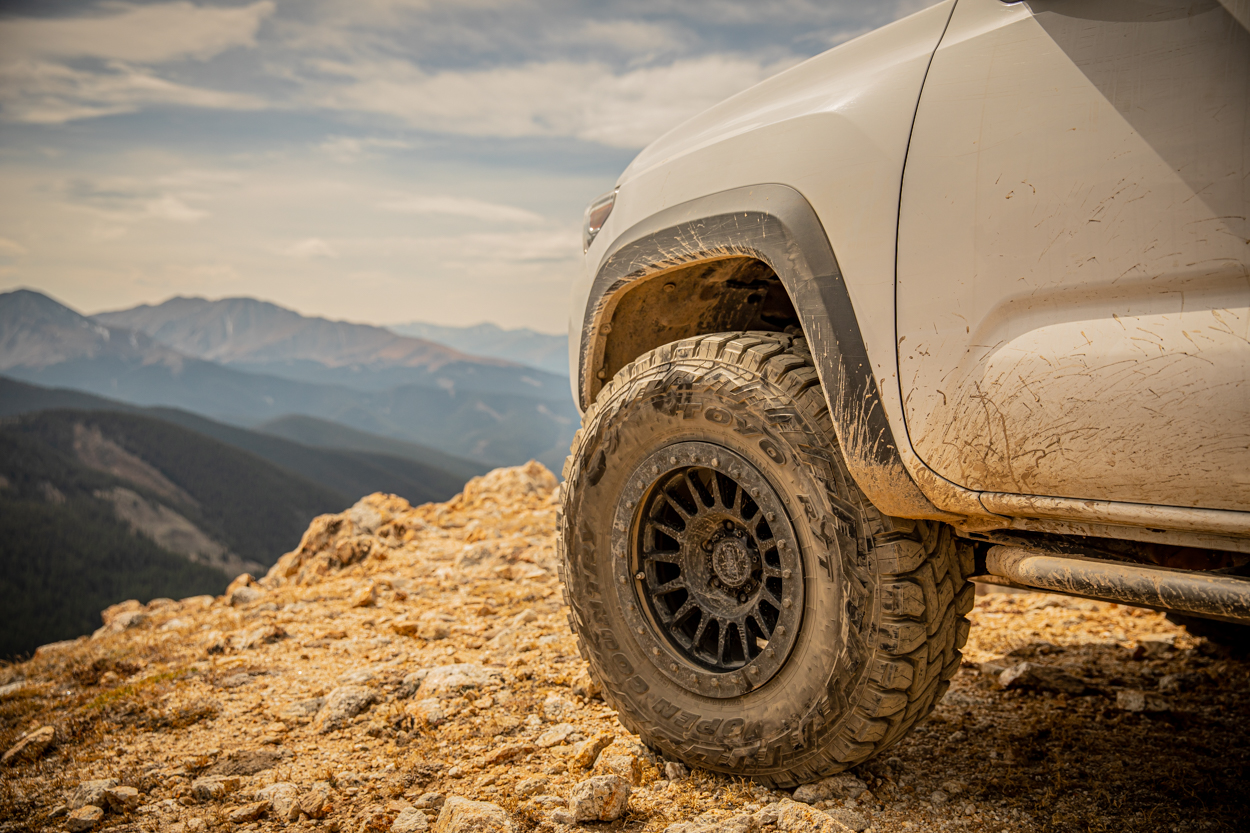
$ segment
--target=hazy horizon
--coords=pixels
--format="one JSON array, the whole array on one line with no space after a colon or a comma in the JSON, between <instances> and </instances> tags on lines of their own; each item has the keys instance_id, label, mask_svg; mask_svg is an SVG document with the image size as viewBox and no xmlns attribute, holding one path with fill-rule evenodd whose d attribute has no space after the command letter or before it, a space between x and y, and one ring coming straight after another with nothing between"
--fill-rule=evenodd
<instances>
[{"instance_id":1,"label":"hazy horizon","mask_svg":"<svg viewBox=\"0 0 1250 833\"><path fill-rule=\"evenodd\" d=\"M607 189L642 146L703 108L830 47L931 4L932 0L894 0L879 4L735 1L674 3L634 0L605 7L580 0L481 0L453 3L438 0L81 2L19 0L5 4L0 26L0 290L29 286L89 315L183 296L254 297L309 315L386 326L414 321L455 327L487 323L554 334L566 331L568 285L580 267L580 223L583 206Z\"/></svg>"}]
</instances>

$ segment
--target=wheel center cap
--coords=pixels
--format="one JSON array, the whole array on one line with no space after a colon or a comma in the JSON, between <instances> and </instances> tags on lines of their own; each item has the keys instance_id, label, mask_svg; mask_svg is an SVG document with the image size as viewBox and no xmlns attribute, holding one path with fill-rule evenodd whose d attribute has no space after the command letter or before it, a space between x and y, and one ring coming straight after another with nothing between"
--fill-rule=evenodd
<instances>
[{"instance_id":1,"label":"wheel center cap","mask_svg":"<svg viewBox=\"0 0 1250 833\"><path fill-rule=\"evenodd\" d=\"M712 554L712 565L717 578L724 584L730 587L736 587L744 583L751 575L752 561L745 545L740 539L729 537L721 540L715 544Z\"/></svg>"}]
</instances>

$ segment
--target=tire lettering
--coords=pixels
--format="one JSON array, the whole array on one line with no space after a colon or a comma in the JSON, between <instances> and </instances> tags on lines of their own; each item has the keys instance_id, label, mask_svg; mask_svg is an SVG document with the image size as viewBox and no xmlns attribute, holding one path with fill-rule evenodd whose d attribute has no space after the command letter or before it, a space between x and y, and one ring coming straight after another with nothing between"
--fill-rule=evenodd
<instances>
[{"instance_id":1,"label":"tire lettering","mask_svg":"<svg viewBox=\"0 0 1250 833\"><path fill-rule=\"evenodd\" d=\"M721 723L721 719L700 720L696 726L696 732L705 735L715 735Z\"/></svg>"},{"instance_id":2,"label":"tire lettering","mask_svg":"<svg viewBox=\"0 0 1250 833\"><path fill-rule=\"evenodd\" d=\"M623 653L618 652L612 655L611 660L617 668L624 676L628 677L634 675L634 669Z\"/></svg>"},{"instance_id":3,"label":"tire lettering","mask_svg":"<svg viewBox=\"0 0 1250 833\"><path fill-rule=\"evenodd\" d=\"M653 711L662 718L666 720L671 719L679 709L664 699L659 699L652 705Z\"/></svg>"}]
</instances>

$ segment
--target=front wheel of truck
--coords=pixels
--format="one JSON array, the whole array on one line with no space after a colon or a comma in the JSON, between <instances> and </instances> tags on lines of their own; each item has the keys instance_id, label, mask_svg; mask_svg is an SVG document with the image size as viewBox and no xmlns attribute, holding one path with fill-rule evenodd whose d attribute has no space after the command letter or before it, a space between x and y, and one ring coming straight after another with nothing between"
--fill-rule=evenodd
<instances>
[{"instance_id":1,"label":"front wheel of truck","mask_svg":"<svg viewBox=\"0 0 1250 833\"><path fill-rule=\"evenodd\" d=\"M945 525L885 517L867 501L846 472L815 369L803 338L765 331L695 337L660 347L622 369L590 406L566 464L558 531L569 618L585 658L623 724L664 755L703 768L786 788L841 771L881 752L932 710L959 666L973 598L971 549L959 547Z\"/></svg>"}]
</instances>

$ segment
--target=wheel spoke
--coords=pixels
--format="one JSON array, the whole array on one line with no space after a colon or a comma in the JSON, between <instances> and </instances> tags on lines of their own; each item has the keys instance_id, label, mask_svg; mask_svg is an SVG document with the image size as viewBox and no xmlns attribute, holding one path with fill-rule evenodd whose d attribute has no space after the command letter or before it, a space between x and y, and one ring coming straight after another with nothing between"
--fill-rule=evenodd
<instances>
[{"instance_id":1,"label":"wheel spoke","mask_svg":"<svg viewBox=\"0 0 1250 833\"><path fill-rule=\"evenodd\" d=\"M687 522L692 518L694 513L689 512L673 495L664 490L663 494L668 504L682 517L683 521Z\"/></svg>"},{"instance_id":2,"label":"wheel spoke","mask_svg":"<svg viewBox=\"0 0 1250 833\"><path fill-rule=\"evenodd\" d=\"M695 635L692 640L692 648L697 652L699 649L699 645L706 631L708 624L712 620L710 616L704 615L696 629Z\"/></svg>"},{"instance_id":3,"label":"wheel spoke","mask_svg":"<svg viewBox=\"0 0 1250 833\"><path fill-rule=\"evenodd\" d=\"M718 634L716 658L718 665L724 665L724 657L726 645L727 629L728 631L727 622L718 618L717 620L718 626Z\"/></svg>"},{"instance_id":4,"label":"wheel spoke","mask_svg":"<svg viewBox=\"0 0 1250 833\"><path fill-rule=\"evenodd\" d=\"M658 550L654 550L643 553L644 560L648 562L660 562L674 564L680 563L682 554L680 551Z\"/></svg>"},{"instance_id":5,"label":"wheel spoke","mask_svg":"<svg viewBox=\"0 0 1250 833\"><path fill-rule=\"evenodd\" d=\"M749 662L752 657L752 653L744 618L734 623L743 652L743 656L745 661Z\"/></svg>"},{"instance_id":6,"label":"wheel spoke","mask_svg":"<svg viewBox=\"0 0 1250 833\"><path fill-rule=\"evenodd\" d=\"M660 596L665 595L679 589L686 589L686 582L684 576L680 576L677 578L650 589L651 594L655 596Z\"/></svg>"},{"instance_id":7,"label":"wheel spoke","mask_svg":"<svg viewBox=\"0 0 1250 833\"><path fill-rule=\"evenodd\" d=\"M750 619L754 620L761 633L764 635L765 640L771 639L771 631L764 620L759 614L758 608L751 610L749 617Z\"/></svg>"},{"instance_id":8,"label":"wheel spoke","mask_svg":"<svg viewBox=\"0 0 1250 833\"><path fill-rule=\"evenodd\" d=\"M693 611L697 609L697 605L692 598L688 598L671 616L666 623L671 627L677 626Z\"/></svg>"},{"instance_id":9,"label":"wheel spoke","mask_svg":"<svg viewBox=\"0 0 1250 833\"><path fill-rule=\"evenodd\" d=\"M724 505L721 492L720 479L718 473L713 470L711 473L710 486L711 497L713 501L711 508L724 508Z\"/></svg>"},{"instance_id":10,"label":"wheel spoke","mask_svg":"<svg viewBox=\"0 0 1250 833\"><path fill-rule=\"evenodd\" d=\"M687 470L683 476L688 487L697 504L700 504L704 508L710 508L714 506L714 500L702 484L697 477L691 477L691 470Z\"/></svg>"},{"instance_id":11,"label":"wheel spoke","mask_svg":"<svg viewBox=\"0 0 1250 833\"><path fill-rule=\"evenodd\" d=\"M661 521L655 520L650 520L649 525L653 530L661 532L677 543L684 540L684 531L680 531L669 525Z\"/></svg>"}]
</instances>

